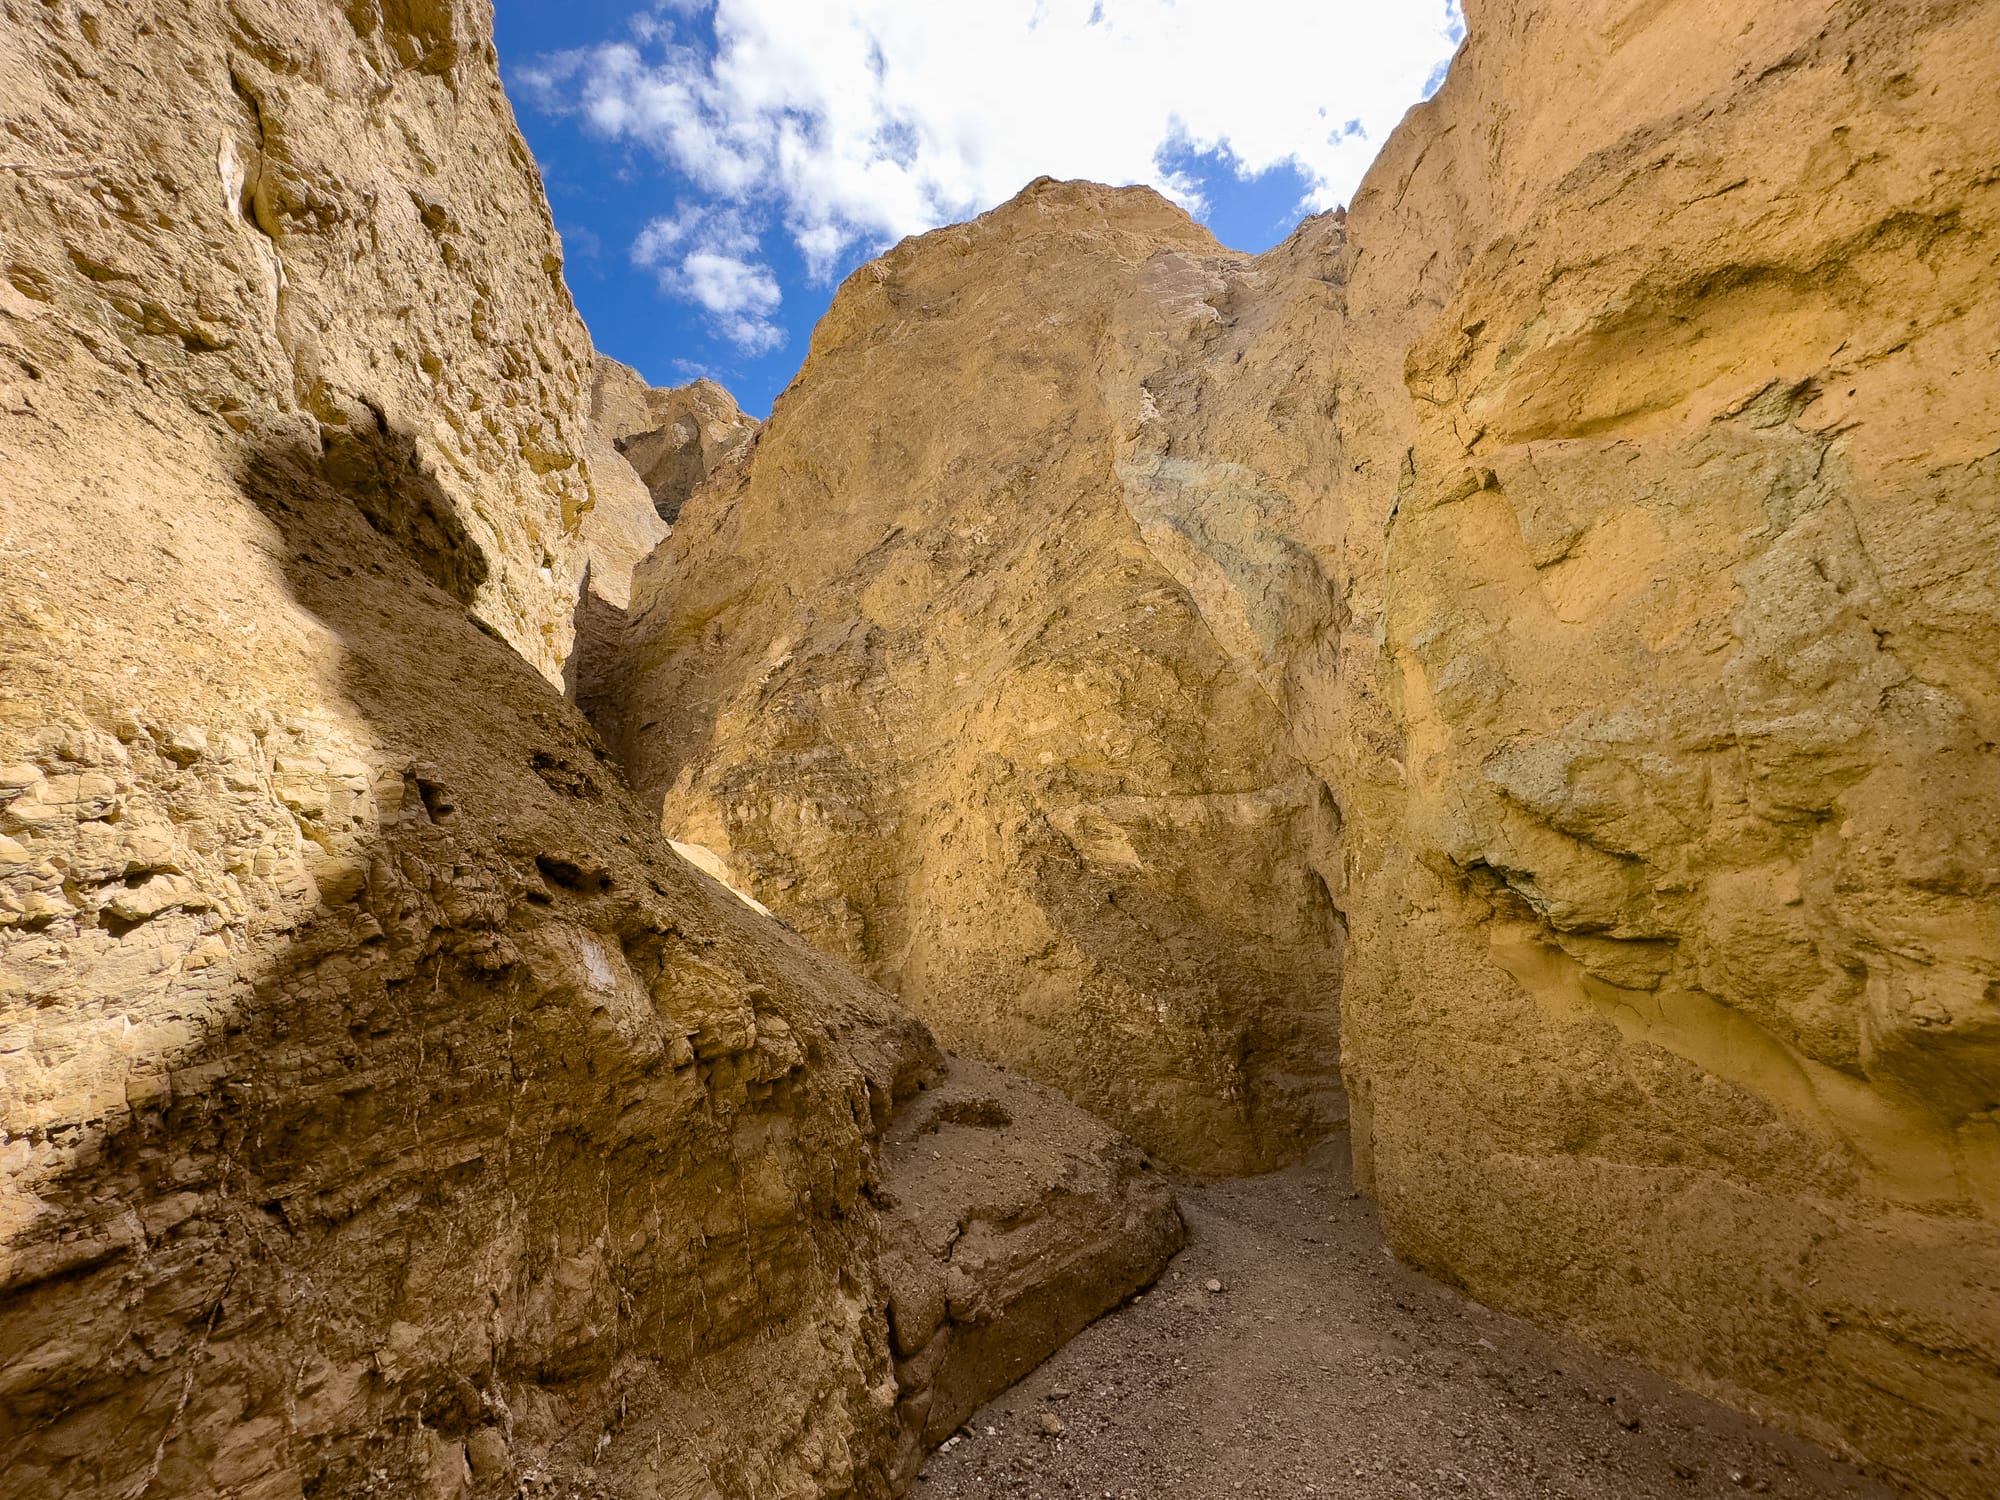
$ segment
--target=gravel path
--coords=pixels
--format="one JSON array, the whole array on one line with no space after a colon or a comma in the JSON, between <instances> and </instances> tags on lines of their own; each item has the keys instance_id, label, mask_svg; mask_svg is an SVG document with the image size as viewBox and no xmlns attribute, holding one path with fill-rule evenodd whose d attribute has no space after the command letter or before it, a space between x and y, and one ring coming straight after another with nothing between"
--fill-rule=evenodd
<instances>
[{"instance_id":1,"label":"gravel path","mask_svg":"<svg viewBox=\"0 0 2000 1500\"><path fill-rule=\"evenodd\" d=\"M920 1500L991 1496L1131 1500L1333 1496L1348 1500L1420 1500L1460 1496L1578 1500L1680 1500L1760 1494L1804 1500L1856 1500L1898 1493L1817 1449L1707 1402L1629 1363L1597 1355L1467 1301L1388 1256L1370 1203L1351 1191L1344 1140L1335 1140L1302 1165L1271 1176L1180 1188L1192 1241L1152 1291L1098 1322L1007 1394L987 1406L928 1465L913 1493Z\"/></svg>"}]
</instances>

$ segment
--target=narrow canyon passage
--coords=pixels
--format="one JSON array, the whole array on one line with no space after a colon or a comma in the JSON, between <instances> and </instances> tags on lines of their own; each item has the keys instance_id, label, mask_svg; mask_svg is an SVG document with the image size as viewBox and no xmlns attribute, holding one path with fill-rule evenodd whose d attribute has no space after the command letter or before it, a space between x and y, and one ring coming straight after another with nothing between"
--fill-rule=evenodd
<instances>
[{"instance_id":1,"label":"narrow canyon passage","mask_svg":"<svg viewBox=\"0 0 2000 1500\"><path fill-rule=\"evenodd\" d=\"M913 1493L928 1500L993 1496L1221 1500L1336 1495L1348 1500L1415 1500L1459 1496L1501 1500L1650 1500L1759 1494L1803 1500L1856 1500L1898 1493L1814 1447L1705 1400L1633 1364L1591 1352L1473 1303L1390 1257L1370 1203L1352 1192L1346 1139L1338 1136L1296 1167L1269 1175L1178 1187L1191 1241L1152 1290L1093 1325L1017 1386L982 1409L928 1465Z\"/></svg>"}]
</instances>

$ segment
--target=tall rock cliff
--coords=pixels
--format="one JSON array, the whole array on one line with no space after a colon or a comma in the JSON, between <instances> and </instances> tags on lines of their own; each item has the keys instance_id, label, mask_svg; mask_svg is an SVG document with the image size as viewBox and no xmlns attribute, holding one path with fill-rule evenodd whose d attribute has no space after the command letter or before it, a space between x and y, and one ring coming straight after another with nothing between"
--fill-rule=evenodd
<instances>
[{"instance_id":1,"label":"tall rock cliff","mask_svg":"<svg viewBox=\"0 0 2000 1500\"><path fill-rule=\"evenodd\" d=\"M920 1024L674 856L554 685L589 550L588 343L568 301L540 188L500 91L483 4L83 6L33 3L0 9L0 473L0 1454L0 1492L13 1497L891 1494L934 1431L1152 1275L1180 1237L1170 1195L1133 1147L1026 1082L949 1075ZM877 1148L899 1105L925 1086L926 1152Z\"/></svg>"},{"instance_id":2,"label":"tall rock cliff","mask_svg":"<svg viewBox=\"0 0 2000 1500\"><path fill-rule=\"evenodd\" d=\"M1185 1167L1246 1171L1280 1162L1340 1119L1336 1037L1339 922L1320 871L1332 833L1331 799L1296 756L1271 684L1288 633L1312 628L1262 607L1205 611L1211 588L1184 530L1244 545L1250 571L1317 576L1296 550L1256 535L1253 519L1284 503L1243 468L1197 472L1169 455L1145 380L1176 349L1215 337L1229 288L1254 273L1153 192L1041 183L978 222L913 239L844 285L747 463L725 468L681 510L673 537L637 572L624 668L605 689L618 718L599 717L643 792L663 798L667 832L715 851L755 895L815 943L899 992L952 1046L1027 1068Z\"/></svg>"},{"instance_id":3,"label":"tall rock cliff","mask_svg":"<svg viewBox=\"0 0 2000 1500\"><path fill-rule=\"evenodd\" d=\"M1300 685L1332 727L1310 750L1347 812L1345 906L1352 920L1343 1040L1362 1157L1399 1250L1494 1301L1578 1328L1955 1494L1990 1489L2000 1423L2000 369L1999 119L1987 98L2000 69L2000 8L1990 4L1659 6L1572 1L1468 6L1471 36L1443 91L1409 118L1353 203L1341 336L1339 450L1326 503L1343 536L1342 595L1380 638Z\"/></svg>"},{"instance_id":4,"label":"tall rock cliff","mask_svg":"<svg viewBox=\"0 0 2000 1500\"><path fill-rule=\"evenodd\" d=\"M1336 984L1357 1151L1399 1252L1489 1300L1583 1332L1947 1494L1985 1492L2000 1429L2000 387L1996 244L2000 8L1990 3L1663 5L1617 0L1487 0L1442 92L1406 119L1352 205L1257 259L1231 255L1150 193L1042 183L974 224L909 241L846 284L746 468L697 494L636 585L620 748L677 833L707 844L817 945L863 965L965 1046L1023 1064L1191 1165L1268 1162L1326 1123Z\"/></svg>"}]
</instances>

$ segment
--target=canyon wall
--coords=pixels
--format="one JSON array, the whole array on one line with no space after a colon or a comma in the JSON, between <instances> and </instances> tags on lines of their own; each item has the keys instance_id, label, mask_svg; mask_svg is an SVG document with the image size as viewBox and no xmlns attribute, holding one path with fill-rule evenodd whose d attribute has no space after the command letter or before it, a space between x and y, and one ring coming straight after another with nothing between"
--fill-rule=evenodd
<instances>
[{"instance_id":1,"label":"canyon wall","mask_svg":"<svg viewBox=\"0 0 2000 1500\"><path fill-rule=\"evenodd\" d=\"M2000 422L2000 257L1995 5L1656 5L1574 3L1468 5L1471 36L1442 92L1408 119L1352 204L1344 325L1336 341L1339 448L1326 503L1345 605L1377 633L1297 683L1330 725L1308 748L1346 813L1342 903L1352 922L1342 1033L1356 1144L1397 1250L1481 1297L1642 1354L1702 1387L1953 1494L1989 1491L2000 1433Z\"/></svg>"},{"instance_id":2,"label":"canyon wall","mask_svg":"<svg viewBox=\"0 0 2000 1500\"><path fill-rule=\"evenodd\" d=\"M10 1497L892 1494L935 1427L1150 1278L1181 1235L1170 1194L1133 1147L1023 1082L953 1076L921 1024L674 855L558 688L582 569L642 548L651 500L589 436L589 344L568 300L540 187L501 93L483 4L82 6L7 2L1 10L0 545L0 1489ZM935 1152L877 1149L900 1105L925 1111ZM966 1244L938 1242L939 1218L968 1226ZM965 1348L1007 1356L967 1370Z\"/></svg>"},{"instance_id":3,"label":"canyon wall","mask_svg":"<svg viewBox=\"0 0 2000 1500\"><path fill-rule=\"evenodd\" d=\"M681 509L673 537L637 572L625 655L599 720L642 792L661 798L669 834L715 851L747 889L820 947L895 990L954 1048L1020 1066L1117 1124L1169 1161L1201 1171L1248 1171L1282 1162L1341 1118L1335 1027L1339 924L1319 870L1330 838L1331 801L1295 755L1268 681L1285 633L1312 622L1209 617L1176 527L1241 525L1266 499L1230 474L1190 476L1163 455L1142 382L1176 340L1203 337L1221 316L1210 303L1244 262L1150 191L1041 183L978 222L910 240L845 283L746 463L725 467ZM1213 481L1238 508L1227 520L1203 518L1201 484Z\"/></svg>"}]
</instances>

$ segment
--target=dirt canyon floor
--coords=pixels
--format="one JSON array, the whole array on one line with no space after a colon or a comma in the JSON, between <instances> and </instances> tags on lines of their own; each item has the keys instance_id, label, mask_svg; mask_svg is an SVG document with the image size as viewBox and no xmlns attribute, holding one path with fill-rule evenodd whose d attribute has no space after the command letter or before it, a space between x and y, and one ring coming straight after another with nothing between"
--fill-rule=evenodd
<instances>
[{"instance_id":1,"label":"dirt canyon floor","mask_svg":"<svg viewBox=\"0 0 2000 1500\"><path fill-rule=\"evenodd\" d=\"M1870 1500L1900 1493L1814 1447L1694 1395L1629 1362L1597 1354L1471 1302L1392 1258L1371 1205L1353 1188L1345 1139L1335 1139L1297 1167L1264 1176L1178 1186L1191 1241L1154 1288L1090 1328L1019 1385L980 1410L928 1464L914 1493L923 1500L1000 1496L1129 1500L1292 1500L1314 1494L1352 1500L1705 1500L1754 1494L1803 1500Z\"/></svg>"}]
</instances>

